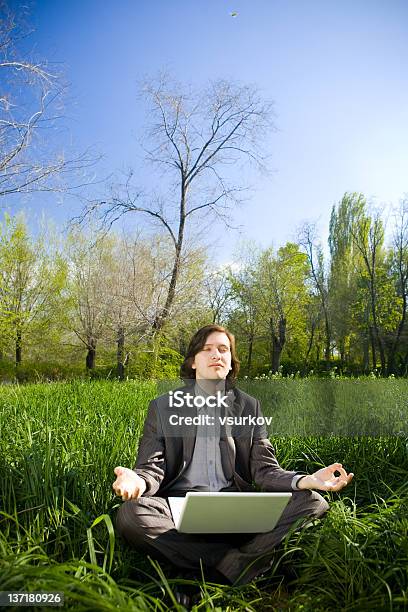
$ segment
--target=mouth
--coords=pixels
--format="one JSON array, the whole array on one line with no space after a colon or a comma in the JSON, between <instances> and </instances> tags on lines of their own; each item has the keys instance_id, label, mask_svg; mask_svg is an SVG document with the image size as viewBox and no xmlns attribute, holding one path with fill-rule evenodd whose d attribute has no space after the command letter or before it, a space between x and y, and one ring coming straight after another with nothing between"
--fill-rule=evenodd
<instances>
[{"instance_id":1,"label":"mouth","mask_svg":"<svg viewBox=\"0 0 408 612\"><path fill-rule=\"evenodd\" d=\"M223 364L219 363L215 363L217 364L210 364L209 368L210 367L223 367Z\"/></svg>"}]
</instances>

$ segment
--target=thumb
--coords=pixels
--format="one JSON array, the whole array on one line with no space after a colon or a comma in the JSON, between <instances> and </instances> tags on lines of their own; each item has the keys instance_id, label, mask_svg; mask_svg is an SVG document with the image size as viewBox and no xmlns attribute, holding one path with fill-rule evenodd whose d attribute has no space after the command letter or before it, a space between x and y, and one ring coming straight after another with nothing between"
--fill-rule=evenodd
<instances>
[{"instance_id":1,"label":"thumb","mask_svg":"<svg viewBox=\"0 0 408 612\"><path fill-rule=\"evenodd\" d=\"M115 475L120 476L123 472L124 468L120 466L116 466L118 467L115 467L114 471Z\"/></svg>"}]
</instances>

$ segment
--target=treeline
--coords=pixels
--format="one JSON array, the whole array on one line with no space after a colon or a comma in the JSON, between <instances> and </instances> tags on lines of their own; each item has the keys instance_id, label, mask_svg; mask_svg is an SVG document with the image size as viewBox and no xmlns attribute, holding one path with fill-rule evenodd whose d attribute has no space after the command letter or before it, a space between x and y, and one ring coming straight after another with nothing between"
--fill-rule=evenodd
<instances>
[{"instance_id":1,"label":"treeline","mask_svg":"<svg viewBox=\"0 0 408 612\"><path fill-rule=\"evenodd\" d=\"M329 255L326 262L315 226L306 222L299 230L297 242L287 244L276 251L269 249L256 254L252 251L240 270L231 276L232 301L233 307L227 319L241 340L241 354L244 358L244 370L250 374L268 371L298 372L302 373L334 371L343 374L365 374L374 371L381 375L406 375L408 364L408 329L406 320L408 276L408 202L402 199L399 209L394 211L393 235L387 246L384 237L384 223L379 212L371 213L363 194L346 193L339 204L332 209L328 241Z\"/></svg>"},{"instance_id":2,"label":"treeline","mask_svg":"<svg viewBox=\"0 0 408 612\"><path fill-rule=\"evenodd\" d=\"M131 364L133 375L152 376L159 370L166 376L175 376L181 355L171 347L180 347L172 331L195 326L194 317L205 313L205 305L200 299L204 262L202 252L191 250L182 258L177 291L172 310L172 323L163 334L154 333L154 323L165 302L172 269L172 246L167 239L159 235L143 238L139 235L133 237L74 230L63 241L46 228L34 236L30 234L24 218L5 216L0 233L0 300L1 360L4 379L11 373L10 364L15 365L18 378L31 377L32 369L53 378L82 373L84 369L92 373L98 365L102 376L110 373L123 378Z\"/></svg>"},{"instance_id":3,"label":"treeline","mask_svg":"<svg viewBox=\"0 0 408 612\"><path fill-rule=\"evenodd\" d=\"M385 243L383 221L379 213L370 213L364 195L347 193L332 211L328 244L330 257L326 259L314 225L305 224L299 229L297 239L275 250L271 247L263 250L252 244L244 245L234 264L216 269L209 261L204 248L185 248L182 253L171 311L159 330L155 324L167 301L173 270L174 244L162 235L121 235L73 230L63 241L46 229L32 236L23 217L4 217L0 234L0 296L1 366L3 379L32 377L33 372L52 378L79 375L170 377L176 376L189 338L196 328L209 322L218 322L228 326L237 336L243 375L256 376L269 373L324 373L363 374L374 370L383 375L406 375L408 366L408 341L406 317L408 274L408 204L403 200L395 216L390 244Z\"/></svg>"}]
</instances>

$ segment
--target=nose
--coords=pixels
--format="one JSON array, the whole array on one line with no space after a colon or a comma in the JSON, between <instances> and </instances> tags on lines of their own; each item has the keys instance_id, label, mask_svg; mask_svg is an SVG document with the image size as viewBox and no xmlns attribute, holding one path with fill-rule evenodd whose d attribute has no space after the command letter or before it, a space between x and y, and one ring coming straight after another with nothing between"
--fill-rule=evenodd
<instances>
[{"instance_id":1,"label":"nose","mask_svg":"<svg viewBox=\"0 0 408 612\"><path fill-rule=\"evenodd\" d=\"M220 353L219 353L218 349L215 349L215 350L212 355L211 358L213 360L218 360L219 358Z\"/></svg>"}]
</instances>

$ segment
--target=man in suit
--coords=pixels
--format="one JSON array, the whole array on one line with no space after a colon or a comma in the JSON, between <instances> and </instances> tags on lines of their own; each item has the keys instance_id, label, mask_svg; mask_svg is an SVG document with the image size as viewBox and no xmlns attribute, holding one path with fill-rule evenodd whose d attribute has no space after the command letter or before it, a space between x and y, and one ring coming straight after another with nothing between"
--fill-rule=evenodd
<instances>
[{"instance_id":1,"label":"man in suit","mask_svg":"<svg viewBox=\"0 0 408 612\"><path fill-rule=\"evenodd\" d=\"M114 469L117 478L113 485L114 492L125 501L118 511L117 530L129 544L154 556L164 557L179 567L192 570L200 568L200 562L210 579L235 585L247 583L270 566L273 551L295 523L304 524L323 515L329 508L327 501L315 490L340 490L351 481L353 474L347 474L341 464L334 463L310 475L286 470L280 467L262 421L259 401L235 387L239 364L235 351L235 338L227 329L217 325L208 325L198 331L191 340L180 374L188 382L178 395L169 393L152 401L149 408L134 470L119 466ZM254 484L264 491L292 491L292 497L274 529L268 533L203 536L179 533L175 528L167 500L169 496L185 495L187 491L254 491ZM220 410L226 415L232 415L247 426L230 429L213 425L220 422ZM221 390L226 401L219 406L204 401ZM175 396L184 407L178 414L174 407ZM201 401L194 405L193 397L200 397ZM181 415L184 426L179 424Z\"/></svg>"}]
</instances>

